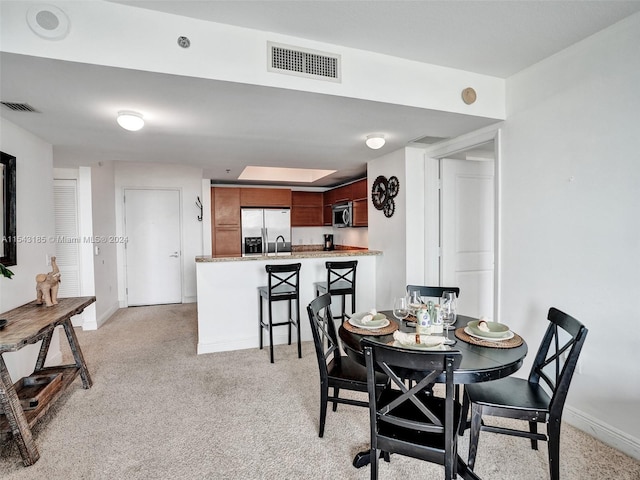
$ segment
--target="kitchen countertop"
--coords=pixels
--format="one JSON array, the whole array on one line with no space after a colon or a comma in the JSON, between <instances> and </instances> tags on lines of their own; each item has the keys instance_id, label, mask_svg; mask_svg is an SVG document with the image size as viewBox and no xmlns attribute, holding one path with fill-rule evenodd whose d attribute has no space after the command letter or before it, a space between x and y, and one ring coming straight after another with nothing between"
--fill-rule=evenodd
<instances>
[{"instance_id":1,"label":"kitchen countertop","mask_svg":"<svg viewBox=\"0 0 640 480\"><path fill-rule=\"evenodd\" d=\"M363 256L382 255L381 251L365 249L346 249L342 248L331 251L318 250L306 251L283 252L276 254L272 253L268 254L247 254L231 256L196 256L196 263L221 262L246 261L262 260L308 258L321 258L325 257L329 258L355 256Z\"/></svg>"}]
</instances>

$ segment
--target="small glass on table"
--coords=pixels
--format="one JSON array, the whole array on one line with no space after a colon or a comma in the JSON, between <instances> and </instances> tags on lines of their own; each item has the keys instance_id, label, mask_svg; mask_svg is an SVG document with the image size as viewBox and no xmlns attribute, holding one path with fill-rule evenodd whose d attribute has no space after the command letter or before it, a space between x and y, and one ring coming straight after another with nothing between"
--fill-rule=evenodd
<instances>
[{"instance_id":1,"label":"small glass on table","mask_svg":"<svg viewBox=\"0 0 640 480\"><path fill-rule=\"evenodd\" d=\"M408 302L409 314L415 316L416 316L417 311L422 305L422 300L419 295L420 294L416 291L412 291L409 297Z\"/></svg>"},{"instance_id":2,"label":"small glass on table","mask_svg":"<svg viewBox=\"0 0 640 480\"><path fill-rule=\"evenodd\" d=\"M445 291L441 297L440 306L440 311L442 318L443 327L446 332L446 339L444 344L448 345L452 345L456 343L456 340L449 338L449 330L456 328L452 326L456 323L457 312L456 314L456 294L452 291Z\"/></svg>"},{"instance_id":3,"label":"small glass on table","mask_svg":"<svg viewBox=\"0 0 640 480\"><path fill-rule=\"evenodd\" d=\"M393 314L400 322L405 319L406 319L409 314L407 303L407 297L397 297L394 301Z\"/></svg>"}]
</instances>

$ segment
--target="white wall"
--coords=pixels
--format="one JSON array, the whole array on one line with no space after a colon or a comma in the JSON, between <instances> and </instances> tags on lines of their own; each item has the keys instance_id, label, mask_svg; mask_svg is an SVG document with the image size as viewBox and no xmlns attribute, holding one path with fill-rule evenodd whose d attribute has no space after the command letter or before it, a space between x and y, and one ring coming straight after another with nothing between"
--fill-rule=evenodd
<instances>
[{"instance_id":1,"label":"white wall","mask_svg":"<svg viewBox=\"0 0 640 480\"><path fill-rule=\"evenodd\" d=\"M197 197L202 195L202 169L176 165L154 164L151 169L148 163L125 162L115 162L115 196L116 236L124 236L124 219L123 196L125 188L177 188L181 191L182 213L182 252L183 278L182 297L184 303L196 302L196 280L195 257L205 254L210 255L211 252L203 252L203 236L202 223L197 218L201 211L195 205ZM126 306L126 296L125 292L126 280L124 263L125 253L122 244L117 244L118 262L118 295L120 306Z\"/></svg>"},{"instance_id":2,"label":"white wall","mask_svg":"<svg viewBox=\"0 0 640 480\"><path fill-rule=\"evenodd\" d=\"M578 372L573 381L568 399L569 413L566 419L640 459L640 418L637 414L640 397L639 313L640 309L640 225L638 221L640 202L640 96L637 89L640 84L640 13L614 26L508 79L507 84L508 115L504 130L501 169L502 209L501 250L501 320L523 335L534 349L542 336L549 306L554 306L580 319L589 329ZM533 359L531 353L522 372L526 373Z\"/></svg>"},{"instance_id":3,"label":"white wall","mask_svg":"<svg viewBox=\"0 0 640 480\"><path fill-rule=\"evenodd\" d=\"M12 279L0 278L0 313L35 300L35 275L50 271L46 256L54 246L49 240L54 238L53 181L52 146L12 123L0 117L0 150L16 157L16 180L17 234L23 241L17 244L17 265L9 267L15 274ZM13 381L32 373L39 350L40 342L17 351L2 354ZM50 347L49 356L50 362L60 358L59 336L56 330Z\"/></svg>"},{"instance_id":4,"label":"white wall","mask_svg":"<svg viewBox=\"0 0 640 480\"><path fill-rule=\"evenodd\" d=\"M116 230L116 224L115 207L116 203L115 192L115 168L113 162L102 162L91 167L91 177L93 213L93 235L98 238L105 238L114 237ZM103 324L118 308L117 243L113 242L106 242L98 245L100 251L94 253L93 261L95 274L96 316L96 328Z\"/></svg>"},{"instance_id":5,"label":"white wall","mask_svg":"<svg viewBox=\"0 0 640 480\"><path fill-rule=\"evenodd\" d=\"M403 149L382 156L368 163L368 189L370 193L374 180L381 175L387 178L394 175L398 177L400 184L399 194L394 198L395 204L395 213L391 218L387 218L382 211L376 209L370 202L368 212L368 230L369 249L382 251L383 255L377 257L376 309L392 309L394 297L404 294L406 284L407 240L406 209L407 190L404 183L406 166L405 153Z\"/></svg>"}]
</instances>

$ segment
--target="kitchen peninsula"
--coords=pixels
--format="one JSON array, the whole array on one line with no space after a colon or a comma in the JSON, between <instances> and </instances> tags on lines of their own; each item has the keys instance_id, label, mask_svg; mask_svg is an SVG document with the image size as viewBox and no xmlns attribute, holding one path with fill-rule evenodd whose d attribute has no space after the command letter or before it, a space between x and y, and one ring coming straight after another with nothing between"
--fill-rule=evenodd
<instances>
[{"instance_id":1,"label":"kitchen peninsula","mask_svg":"<svg viewBox=\"0 0 640 480\"><path fill-rule=\"evenodd\" d=\"M300 300L301 336L303 341L311 341L312 337L306 307L315 297L313 282L326 281L325 261L344 261L357 260L356 310L367 310L375 307L376 289L376 263L382 252L365 249L350 249L343 247L332 251L318 250L262 255L205 256L196 257L196 264L198 319L198 354L258 347L258 287L267 284L266 264L279 263L301 263L300 278ZM274 333L274 345L287 343L286 328L275 328ZM274 317L286 319L285 302L278 302L283 305L274 305ZM338 299L334 299L332 311L339 312Z\"/></svg>"}]
</instances>

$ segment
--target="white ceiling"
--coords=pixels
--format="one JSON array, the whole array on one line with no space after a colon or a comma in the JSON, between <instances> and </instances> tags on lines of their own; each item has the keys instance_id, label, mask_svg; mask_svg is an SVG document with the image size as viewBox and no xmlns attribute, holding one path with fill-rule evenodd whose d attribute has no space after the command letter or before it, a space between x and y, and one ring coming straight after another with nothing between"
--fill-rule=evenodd
<instances>
[{"instance_id":1,"label":"white ceiling","mask_svg":"<svg viewBox=\"0 0 640 480\"><path fill-rule=\"evenodd\" d=\"M3 52L0 56L0 100L26 102L43 113L23 114L0 108L0 115L53 144L55 166L93 165L99 161L120 160L177 163L203 168L205 178L232 182L246 165L335 169L339 172L313 185L326 186L363 175L368 160L397 149L421 137L452 137L483 127L493 120L383 103L295 91L31 57ZM504 78L640 10L640 1L418 1L118 1L140 7L357 48ZM96 115L91 107L113 101L124 103L135 99L137 105L182 113L171 121L154 121L154 127L132 134L120 130L112 119ZM381 131L389 135L389 143L378 152L363 146L361 131ZM223 120L211 111L225 112Z\"/></svg>"}]
</instances>

